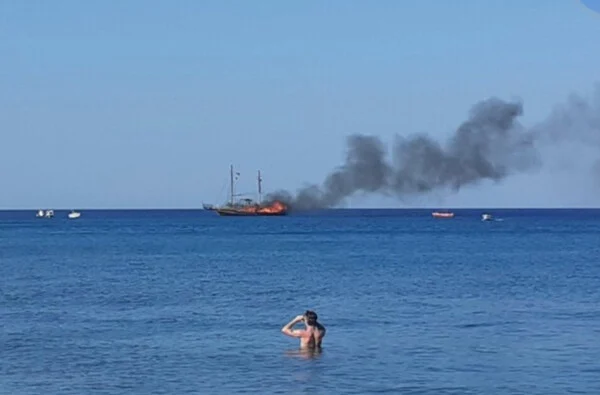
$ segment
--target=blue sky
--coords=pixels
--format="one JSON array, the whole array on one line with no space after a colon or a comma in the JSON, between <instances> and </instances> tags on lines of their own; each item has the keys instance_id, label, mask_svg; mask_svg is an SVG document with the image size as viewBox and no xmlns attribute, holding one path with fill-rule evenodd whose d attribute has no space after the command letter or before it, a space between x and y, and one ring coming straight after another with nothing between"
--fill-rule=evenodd
<instances>
[{"instance_id":1,"label":"blue sky","mask_svg":"<svg viewBox=\"0 0 600 395\"><path fill-rule=\"evenodd\" d=\"M222 203L230 162L241 172L240 191L254 192L256 169L262 169L265 190L294 189L308 182L319 182L344 159L345 137L353 133L375 134L390 142L395 134L429 133L443 141L458 126L474 103L486 97L519 98L524 102L523 122L530 126L544 119L554 107L576 91L586 96L600 79L600 16L575 0L465 0L453 2L437 0L319 1L121 1L0 1L0 161L1 177L0 208L198 208L202 202ZM597 188L585 159L559 166L563 149L575 156L600 157L592 149L581 155L576 147L553 148L550 163L540 173L519 175L496 185L484 183L453 195L435 194L412 202L412 206L522 206L599 206ZM372 195L349 199L349 207L404 207L401 202Z\"/></svg>"}]
</instances>

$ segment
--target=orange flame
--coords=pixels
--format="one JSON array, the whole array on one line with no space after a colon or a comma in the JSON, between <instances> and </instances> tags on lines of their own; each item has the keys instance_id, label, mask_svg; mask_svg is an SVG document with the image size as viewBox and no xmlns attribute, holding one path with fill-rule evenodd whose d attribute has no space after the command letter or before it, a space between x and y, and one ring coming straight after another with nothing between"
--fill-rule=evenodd
<instances>
[{"instance_id":1,"label":"orange flame","mask_svg":"<svg viewBox=\"0 0 600 395\"><path fill-rule=\"evenodd\" d=\"M286 211L288 209L287 208L282 202L278 201L274 201L268 206L259 208L257 211L259 213L274 214L278 214Z\"/></svg>"},{"instance_id":2,"label":"orange flame","mask_svg":"<svg viewBox=\"0 0 600 395\"><path fill-rule=\"evenodd\" d=\"M256 204L251 205L238 208L237 210L244 213L253 214L263 214L267 215L272 214L272 215L281 214L285 213L287 210L287 206L279 201L275 201L266 206L263 206Z\"/></svg>"}]
</instances>

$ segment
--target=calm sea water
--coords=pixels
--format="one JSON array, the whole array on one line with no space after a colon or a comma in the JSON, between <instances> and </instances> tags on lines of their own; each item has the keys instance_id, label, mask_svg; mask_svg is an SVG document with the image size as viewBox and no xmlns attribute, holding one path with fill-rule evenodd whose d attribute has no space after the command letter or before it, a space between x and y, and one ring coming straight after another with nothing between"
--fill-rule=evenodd
<instances>
[{"instance_id":1,"label":"calm sea water","mask_svg":"<svg viewBox=\"0 0 600 395\"><path fill-rule=\"evenodd\" d=\"M222 218L200 211L88 211L78 220L67 220L65 211L50 220L34 218L35 212L0 212L0 315L3 325L0 346L0 394L176 394L296 393L507 394L600 394L600 210L493 210L499 221L482 223L479 210L457 210L453 220L433 220L429 211L333 211L280 218ZM298 354L298 341L282 336L279 328L306 309L314 309L328 330L321 355Z\"/></svg>"}]
</instances>

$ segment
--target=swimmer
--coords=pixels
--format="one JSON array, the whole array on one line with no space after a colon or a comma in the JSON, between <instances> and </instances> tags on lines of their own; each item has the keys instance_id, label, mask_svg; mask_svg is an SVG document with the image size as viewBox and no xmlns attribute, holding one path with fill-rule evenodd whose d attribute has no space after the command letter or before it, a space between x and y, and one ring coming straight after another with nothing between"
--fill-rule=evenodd
<instances>
[{"instance_id":1,"label":"swimmer","mask_svg":"<svg viewBox=\"0 0 600 395\"><path fill-rule=\"evenodd\" d=\"M281 329L282 333L288 336L300 339L300 349L320 349L323 337L325 336L326 330L324 326L317 322L317 314L313 311L307 310L304 314L296 317ZM305 329L293 329L293 326L302 321L305 325Z\"/></svg>"}]
</instances>

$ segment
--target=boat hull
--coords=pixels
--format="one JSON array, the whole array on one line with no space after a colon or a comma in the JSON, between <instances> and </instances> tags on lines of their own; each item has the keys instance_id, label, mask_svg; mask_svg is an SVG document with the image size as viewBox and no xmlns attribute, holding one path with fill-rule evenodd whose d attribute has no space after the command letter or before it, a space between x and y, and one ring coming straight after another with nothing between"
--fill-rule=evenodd
<instances>
[{"instance_id":1,"label":"boat hull","mask_svg":"<svg viewBox=\"0 0 600 395\"><path fill-rule=\"evenodd\" d=\"M231 209L213 209L221 216L283 216L287 215L287 211L271 212L249 211Z\"/></svg>"},{"instance_id":2,"label":"boat hull","mask_svg":"<svg viewBox=\"0 0 600 395\"><path fill-rule=\"evenodd\" d=\"M435 212L431 214L433 218L445 218L447 219L454 218L454 213L439 212Z\"/></svg>"}]
</instances>

